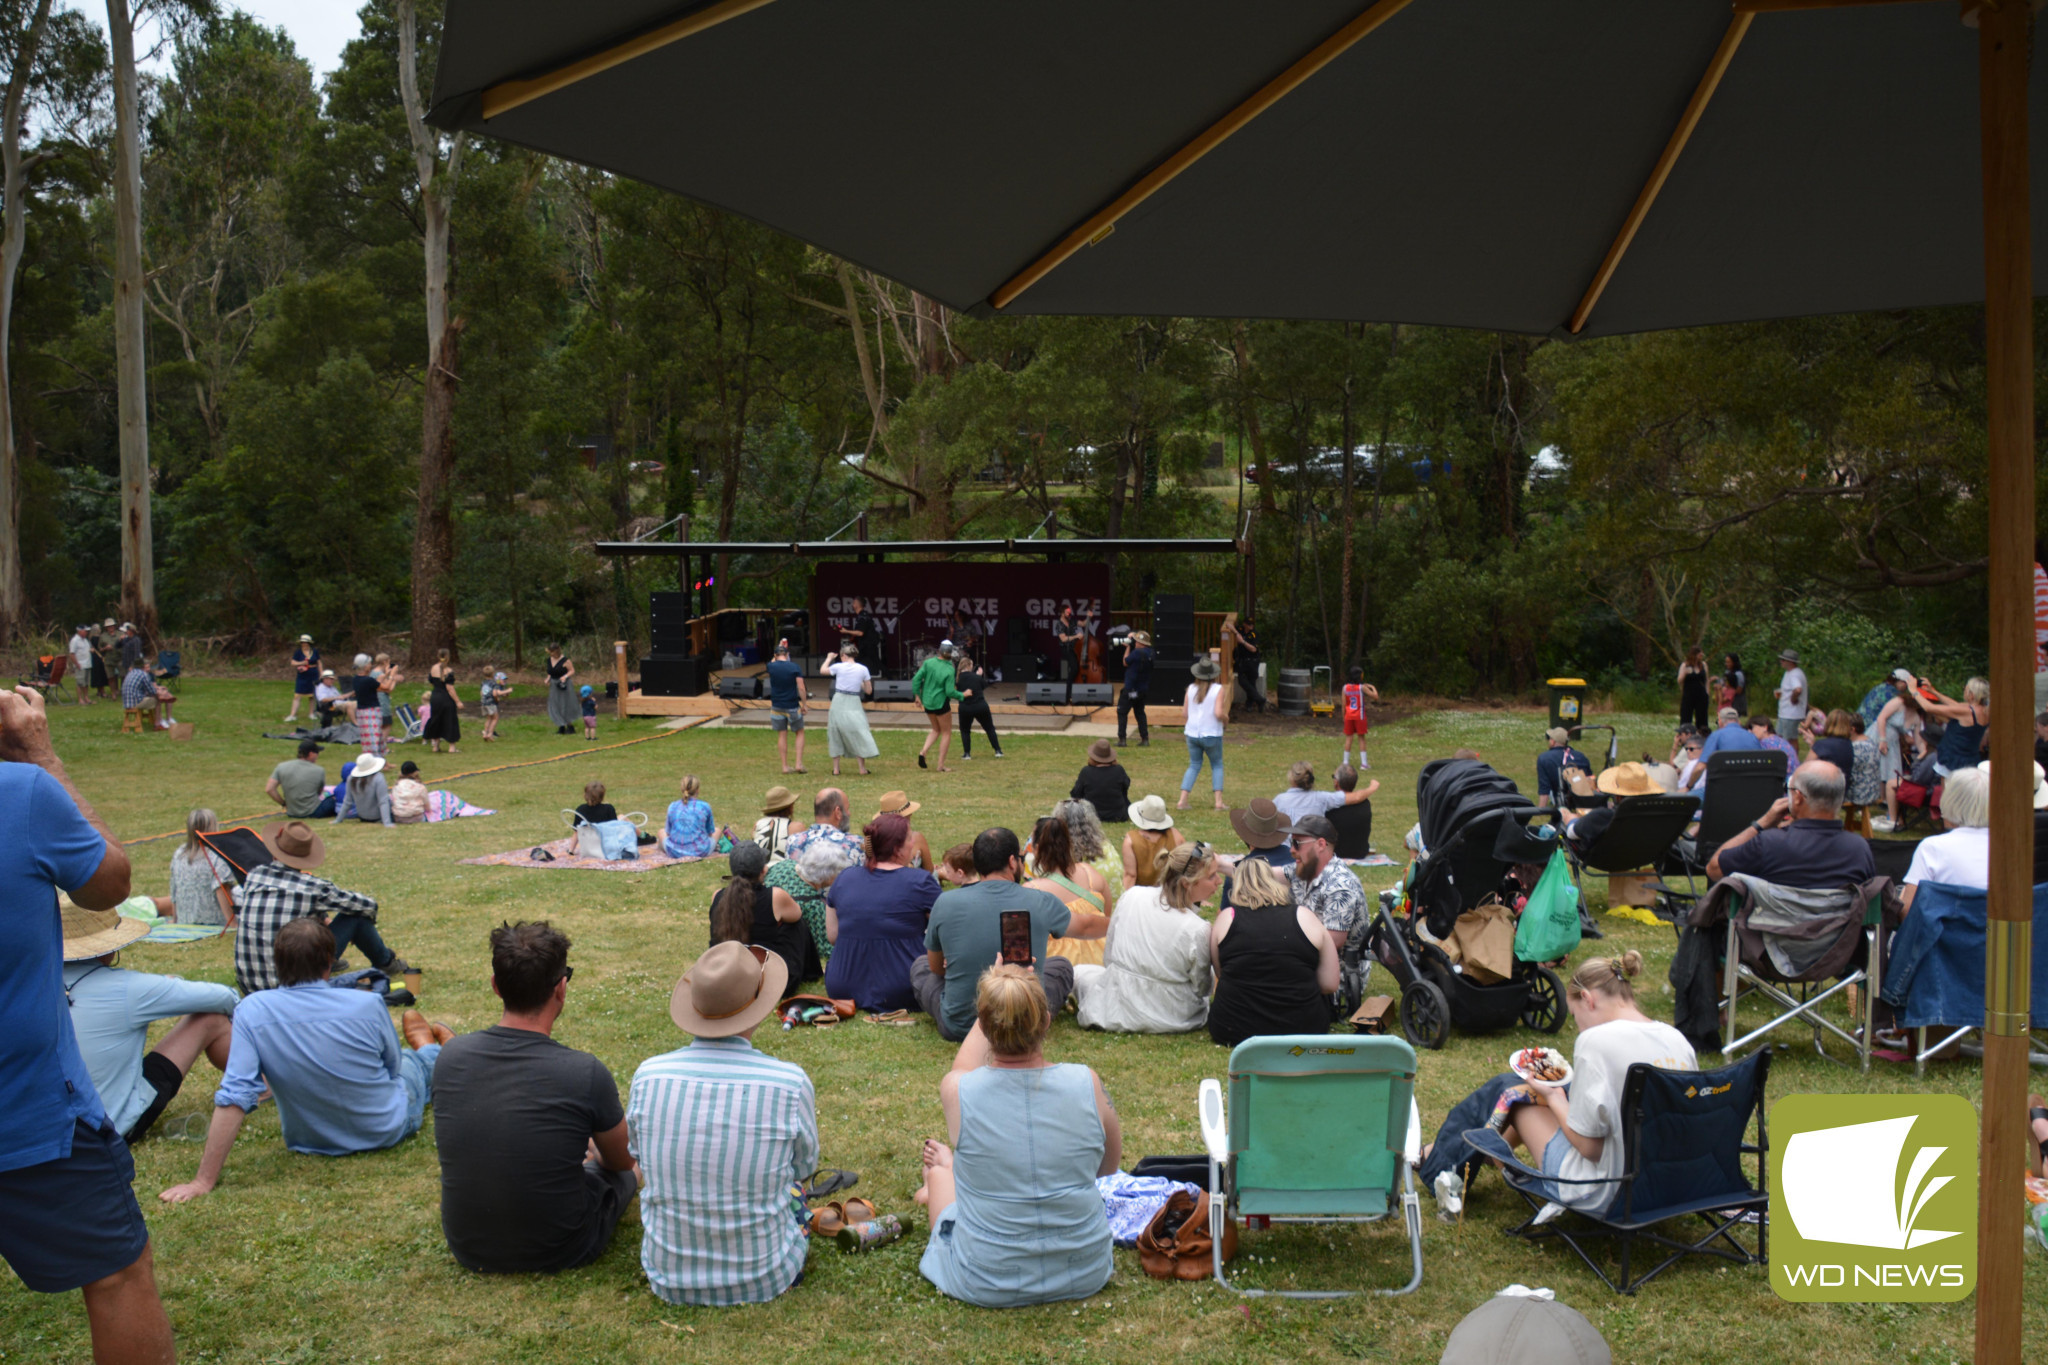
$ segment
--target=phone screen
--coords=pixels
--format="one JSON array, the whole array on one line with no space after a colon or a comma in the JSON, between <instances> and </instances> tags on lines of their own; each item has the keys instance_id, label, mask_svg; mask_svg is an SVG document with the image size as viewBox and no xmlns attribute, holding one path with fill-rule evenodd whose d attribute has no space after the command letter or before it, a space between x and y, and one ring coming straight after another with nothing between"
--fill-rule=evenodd
<instances>
[{"instance_id":1,"label":"phone screen","mask_svg":"<svg viewBox=\"0 0 2048 1365\"><path fill-rule=\"evenodd\" d=\"M1032 961L1031 918L1029 911L1000 911L1001 959L1005 964L1027 965Z\"/></svg>"}]
</instances>

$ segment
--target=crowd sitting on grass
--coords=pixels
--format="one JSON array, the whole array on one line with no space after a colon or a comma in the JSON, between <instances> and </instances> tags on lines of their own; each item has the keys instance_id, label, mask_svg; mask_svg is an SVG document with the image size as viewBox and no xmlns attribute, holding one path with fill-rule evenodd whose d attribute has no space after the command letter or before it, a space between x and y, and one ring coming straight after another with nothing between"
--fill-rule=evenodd
<instances>
[{"instance_id":1,"label":"crowd sitting on grass","mask_svg":"<svg viewBox=\"0 0 2048 1365\"><path fill-rule=\"evenodd\" d=\"M231 925L238 991L122 969L118 952L148 930L114 909L130 888L126 856L63 776L36 702L0 693L0 811L35 846L0 864L18 896L71 892L39 978L0 957L0 1047L25 1058L23 1098L1 1122L0 1250L33 1290L83 1288L94 1332L169 1347L125 1146L150 1133L202 1055L220 1074L197 1172L159 1197L183 1204L217 1188L248 1113L274 1098L288 1150L339 1157L402 1143L435 1107L443 1235L456 1262L478 1273L547 1273L586 1264L606 1251L625 1206L640 1198L641 1263L653 1293L667 1303L717 1305L771 1300L802 1282L806 1194L821 1152L815 1090L803 1069L755 1050L752 1036L805 981L876 1015L923 1012L958 1052L938 1087L948 1138L923 1143L921 1203L932 1224L919 1269L945 1295L988 1308L1088 1297L1111 1276L1110 1234L1094 1181L1121 1165L1121 1126L1099 1075L1046 1056L1054 1021L1072 998L1081 1027L1128 1033L1208 1032L1214 1043L1327 1030L1334 1000L1358 994L1365 891L1334 853L1336 834L1304 763L1281 794L1229 812L1241 857L1183 837L1159 795L1133 802L1120 861L1105 847L1100 811L1074 796L1035 823L1028 852L1010 828L992 827L936 860L910 821L920 804L895 791L857 834L838 788L816 792L808 825L796 823L799 794L776 786L709 908L709 947L673 987L669 1017L690 1041L639 1065L624 1102L602 1062L552 1040L574 976L568 937L546 923L500 924L487 941L500 1022L464 1036L407 1009L395 1033L377 992L334 988L351 946L389 978L411 970L380 937L377 899L321 879L319 745L308 743L265 784L286 818L264 836L272 858L240 878L198 837L218 828L212 811L194 809L170 869L177 918ZM1444 1207L1456 1208L1478 1163L1460 1135L1497 1109L1558 1203L1597 1213L1625 1159L1615 1115L1629 1064L1694 1069L1692 1046L1637 1003L1638 953L1583 960L1565 988L1577 1032L1571 1093L1498 1076L1452 1109L1422 1167ZM1871 742L1840 712L1830 714L1776 806L1719 847L1707 871L1823 890L1864 883L1875 874L1869 843L1841 825L1852 786L1880 774L1899 704ZM1989 691L1976 679L1952 708L1941 834L1920 844L1904 883L1983 887L1988 879L1988 766L1962 760L1980 743ZM402 823L414 764L387 787L382 755L366 751L343 777L334 818ZM716 824L689 775L666 821L664 849L709 852ZM1776 748L1729 710L1697 747ZM38 1209L58 1202L69 1238L26 1217L21 1170L35 1174ZM1000 926L1005 911L1027 916L1024 960L1012 960ZM577 813L594 822L617 817L595 780ZM2035 772L2035 808L2048 820L2048 776ZM149 1024L178 1020L150 1049ZM1199 909L1222 892L1213 923Z\"/></svg>"}]
</instances>

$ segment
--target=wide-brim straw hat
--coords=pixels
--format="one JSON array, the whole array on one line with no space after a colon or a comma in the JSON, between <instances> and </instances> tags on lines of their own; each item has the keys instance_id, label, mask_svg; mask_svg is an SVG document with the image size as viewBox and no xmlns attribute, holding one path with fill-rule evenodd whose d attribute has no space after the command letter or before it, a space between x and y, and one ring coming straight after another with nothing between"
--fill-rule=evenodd
<instances>
[{"instance_id":1,"label":"wide-brim straw hat","mask_svg":"<svg viewBox=\"0 0 2048 1365\"><path fill-rule=\"evenodd\" d=\"M909 816L921 809L921 803L909 799L905 791L895 790L883 794L878 804L877 815L894 813Z\"/></svg>"},{"instance_id":2,"label":"wide-brim straw hat","mask_svg":"<svg viewBox=\"0 0 2048 1365\"><path fill-rule=\"evenodd\" d=\"M796 793L785 786L779 784L772 787L764 794L763 815L771 815L793 808L798 798Z\"/></svg>"},{"instance_id":3,"label":"wide-brim straw hat","mask_svg":"<svg viewBox=\"0 0 2048 1365\"><path fill-rule=\"evenodd\" d=\"M1169 829L1175 825L1162 797L1156 794L1148 794L1138 802L1129 807L1129 816L1133 824L1144 829L1158 831Z\"/></svg>"},{"instance_id":4,"label":"wide-brim straw hat","mask_svg":"<svg viewBox=\"0 0 2048 1365\"><path fill-rule=\"evenodd\" d=\"M322 838L305 821L289 821L266 829L261 837L274 858L287 866L301 870L310 870L324 863L326 852Z\"/></svg>"},{"instance_id":5,"label":"wide-brim straw hat","mask_svg":"<svg viewBox=\"0 0 2048 1365\"><path fill-rule=\"evenodd\" d=\"M1630 762L1617 765L1600 773L1596 781L1597 790L1609 795L1626 797L1642 795L1661 794L1663 790L1653 779L1641 762Z\"/></svg>"},{"instance_id":6,"label":"wide-brim straw hat","mask_svg":"<svg viewBox=\"0 0 2048 1365\"><path fill-rule=\"evenodd\" d=\"M121 915L116 908L98 911L82 909L66 898L62 901L61 912L64 962L91 960L109 954L147 935L151 926Z\"/></svg>"},{"instance_id":7,"label":"wide-brim straw hat","mask_svg":"<svg viewBox=\"0 0 2048 1365\"><path fill-rule=\"evenodd\" d=\"M356 760L351 774L355 777L366 777L382 771L387 765L387 760L382 756L370 753L363 753Z\"/></svg>"},{"instance_id":8,"label":"wide-brim straw hat","mask_svg":"<svg viewBox=\"0 0 2048 1365\"><path fill-rule=\"evenodd\" d=\"M1087 752L1087 761L1091 766L1114 766L1116 760L1112 746L1106 739L1097 739L1090 746Z\"/></svg>"},{"instance_id":9,"label":"wide-brim straw hat","mask_svg":"<svg viewBox=\"0 0 2048 1365\"><path fill-rule=\"evenodd\" d=\"M682 975L672 993L671 1018L680 1029L698 1038L730 1037L744 1032L770 1015L784 996L789 970L780 955L759 947L729 941L712 946Z\"/></svg>"},{"instance_id":10,"label":"wide-brim straw hat","mask_svg":"<svg viewBox=\"0 0 2048 1365\"><path fill-rule=\"evenodd\" d=\"M1286 843L1292 830L1292 819L1268 798L1254 798L1245 809L1232 809L1229 813L1230 824L1243 842L1252 849L1268 849L1278 847Z\"/></svg>"},{"instance_id":11,"label":"wide-brim straw hat","mask_svg":"<svg viewBox=\"0 0 2048 1365\"><path fill-rule=\"evenodd\" d=\"M1190 676L1197 681L1214 681L1221 677L1221 665L1212 658L1205 657L1194 662Z\"/></svg>"}]
</instances>

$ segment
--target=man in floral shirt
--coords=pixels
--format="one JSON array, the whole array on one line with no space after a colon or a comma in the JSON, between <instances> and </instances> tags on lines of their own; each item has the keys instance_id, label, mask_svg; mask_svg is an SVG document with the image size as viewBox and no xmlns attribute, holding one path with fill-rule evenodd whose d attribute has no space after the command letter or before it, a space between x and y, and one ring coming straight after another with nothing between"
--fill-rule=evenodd
<instances>
[{"instance_id":1,"label":"man in floral shirt","mask_svg":"<svg viewBox=\"0 0 2048 1365\"><path fill-rule=\"evenodd\" d=\"M1362 996L1367 968L1361 953L1345 953L1347 938L1364 935L1369 913L1364 889L1350 869L1337 860L1333 849L1338 835L1326 817L1310 814L1293 822L1291 842L1296 862L1288 880L1296 906L1312 911L1328 931L1343 964L1339 997L1349 999Z\"/></svg>"}]
</instances>

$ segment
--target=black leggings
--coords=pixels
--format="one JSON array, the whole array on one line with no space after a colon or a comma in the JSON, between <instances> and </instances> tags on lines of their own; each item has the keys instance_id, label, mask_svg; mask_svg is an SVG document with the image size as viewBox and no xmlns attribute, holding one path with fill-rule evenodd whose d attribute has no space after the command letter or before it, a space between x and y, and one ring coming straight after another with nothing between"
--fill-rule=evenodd
<instances>
[{"instance_id":1,"label":"black leggings","mask_svg":"<svg viewBox=\"0 0 2048 1365\"><path fill-rule=\"evenodd\" d=\"M971 755L973 724L978 720L986 734L990 745L997 754L1001 753L1001 743L994 726L992 713L986 705L972 708L963 703L957 716L962 755Z\"/></svg>"}]
</instances>

